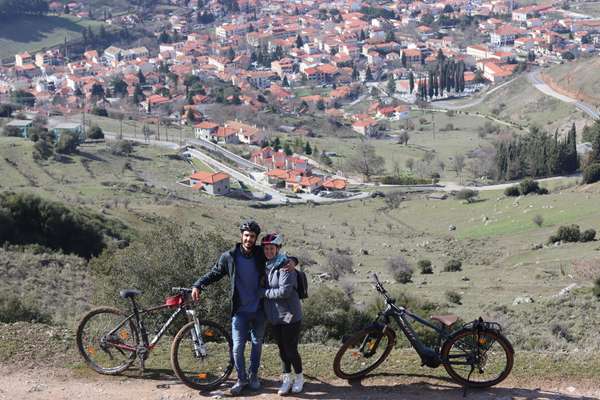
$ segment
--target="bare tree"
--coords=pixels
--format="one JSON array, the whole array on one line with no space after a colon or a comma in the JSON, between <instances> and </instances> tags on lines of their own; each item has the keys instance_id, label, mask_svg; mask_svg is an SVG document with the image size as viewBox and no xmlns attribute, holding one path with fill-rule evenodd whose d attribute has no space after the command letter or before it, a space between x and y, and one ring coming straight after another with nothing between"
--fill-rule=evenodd
<instances>
[{"instance_id":1,"label":"bare tree","mask_svg":"<svg viewBox=\"0 0 600 400\"><path fill-rule=\"evenodd\" d=\"M365 181L369 181L371 176L383 173L385 162L384 158L376 154L374 146L364 141L358 146L356 153L350 157L347 163L347 167L353 171L361 174L365 177Z\"/></svg>"},{"instance_id":2,"label":"bare tree","mask_svg":"<svg viewBox=\"0 0 600 400\"><path fill-rule=\"evenodd\" d=\"M456 173L456 175L461 177L461 182L462 180L462 172L464 168L465 164L465 159L464 155L460 154L455 154L455 155L452 160L452 167L453 169Z\"/></svg>"}]
</instances>

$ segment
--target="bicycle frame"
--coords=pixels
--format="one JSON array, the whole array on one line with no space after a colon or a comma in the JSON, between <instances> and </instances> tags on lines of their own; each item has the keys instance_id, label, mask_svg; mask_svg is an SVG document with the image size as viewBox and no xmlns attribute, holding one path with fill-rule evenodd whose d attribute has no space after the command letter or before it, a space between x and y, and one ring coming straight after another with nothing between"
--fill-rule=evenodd
<instances>
[{"instance_id":1,"label":"bicycle frame","mask_svg":"<svg viewBox=\"0 0 600 400\"><path fill-rule=\"evenodd\" d=\"M394 320L404 334L421 359L422 364L434 368L440 365L443 361L438 350L432 349L422 342L414 330L408 318L410 318L416 322L426 326L436 332L438 336L438 349L441 345L442 340L448 337L449 333L446 329L438 327L429 321L422 318L412 313L403 307L396 306L391 300L386 299L387 306L379 315L377 319L383 319L386 325L390 325L390 320Z\"/></svg>"},{"instance_id":2,"label":"bicycle frame","mask_svg":"<svg viewBox=\"0 0 600 400\"><path fill-rule=\"evenodd\" d=\"M106 336L111 336L118 330L131 320L133 320L140 331L143 348L149 351L153 349L169 327L178 316L184 312L193 320L197 322L197 318L193 309L192 309L185 303L179 306L171 315L166 322L162 325L160 329L150 341L141 316L147 314L163 309L172 307L168 305L162 305L143 310L139 310L136 303L132 297L132 304L133 312L129 315L112 330ZM139 351L139 347L135 347L122 343L111 343L114 347L133 352Z\"/></svg>"}]
</instances>

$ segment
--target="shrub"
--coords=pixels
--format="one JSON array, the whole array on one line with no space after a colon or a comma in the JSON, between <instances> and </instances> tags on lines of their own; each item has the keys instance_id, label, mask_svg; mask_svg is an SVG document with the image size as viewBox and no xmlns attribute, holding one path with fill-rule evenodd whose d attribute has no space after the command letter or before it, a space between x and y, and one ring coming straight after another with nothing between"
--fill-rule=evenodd
<instances>
[{"instance_id":1,"label":"shrub","mask_svg":"<svg viewBox=\"0 0 600 400\"><path fill-rule=\"evenodd\" d=\"M587 242L595 240L596 232L594 229L587 229L581 233L580 241L583 242Z\"/></svg>"},{"instance_id":2,"label":"shrub","mask_svg":"<svg viewBox=\"0 0 600 400\"><path fill-rule=\"evenodd\" d=\"M353 267L354 265L352 257L350 255L344 254L338 249L337 250L329 253L327 257L327 270L331 275L333 279L337 280L343 275L353 272Z\"/></svg>"},{"instance_id":3,"label":"shrub","mask_svg":"<svg viewBox=\"0 0 600 400\"><path fill-rule=\"evenodd\" d=\"M449 260L448 260L444 267L444 271L447 272L454 272L461 271L462 269L462 263L460 260L456 259L451 259Z\"/></svg>"},{"instance_id":4,"label":"shrub","mask_svg":"<svg viewBox=\"0 0 600 400\"><path fill-rule=\"evenodd\" d=\"M3 129L3 135L9 137L17 137L21 136L20 129L16 127L12 126L5 126Z\"/></svg>"},{"instance_id":5,"label":"shrub","mask_svg":"<svg viewBox=\"0 0 600 400\"><path fill-rule=\"evenodd\" d=\"M584 169L582 179L585 184L589 184L594 183L600 181L600 163L593 163L588 166Z\"/></svg>"},{"instance_id":6,"label":"shrub","mask_svg":"<svg viewBox=\"0 0 600 400\"><path fill-rule=\"evenodd\" d=\"M103 235L109 235L119 239L123 238L126 229L124 225L109 221L100 216L75 209L66 207L59 203L45 200L32 194L5 192L0 194L0 244L6 242L14 244L29 244L36 243L53 249L75 254L88 258L98 255L106 246Z\"/></svg>"},{"instance_id":7,"label":"shrub","mask_svg":"<svg viewBox=\"0 0 600 400\"><path fill-rule=\"evenodd\" d=\"M397 209L405 197L405 193L398 191L394 191L396 192L391 192L386 195L384 199L384 201L388 209Z\"/></svg>"},{"instance_id":8,"label":"shrub","mask_svg":"<svg viewBox=\"0 0 600 400\"><path fill-rule=\"evenodd\" d=\"M114 155L121 156L126 156L130 155L133 151L133 143L132 141L124 140L118 140L118 141L111 143L109 147L109 151Z\"/></svg>"},{"instance_id":9,"label":"shrub","mask_svg":"<svg viewBox=\"0 0 600 400\"><path fill-rule=\"evenodd\" d=\"M543 223L543 217L540 215L538 214L534 216L532 220L534 224L538 226L539 227L541 227Z\"/></svg>"},{"instance_id":10,"label":"shrub","mask_svg":"<svg viewBox=\"0 0 600 400\"><path fill-rule=\"evenodd\" d=\"M530 178L525 179L519 183L519 190L521 194L522 195L526 195L532 193L538 193L540 189L539 186L538 182Z\"/></svg>"},{"instance_id":11,"label":"shrub","mask_svg":"<svg viewBox=\"0 0 600 400\"><path fill-rule=\"evenodd\" d=\"M405 284L411 282L413 272L413 268L409 264L405 258L401 256L397 256L392 258L387 261L387 266L389 271L392 275L395 280L399 283Z\"/></svg>"},{"instance_id":12,"label":"shrub","mask_svg":"<svg viewBox=\"0 0 600 400\"><path fill-rule=\"evenodd\" d=\"M4 293L0 298L0 323L13 323L19 321L43 323L48 323L52 321L49 315L39 310L37 306L24 302L18 297L13 294Z\"/></svg>"},{"instance_id":13,"label":"shrub","mask_svg":"<svg viewBox=\"0 0 600 400\"><path fill-rule=\"evenodd\" d=\"M519 187L516 185L508 187L507 187L504 192L505 195L509 197L516 197L520 195Z\"/></svg>"},{"instance_id":14,"label":"shrub","mask_svg":"<svg viewBox=\"0 0 600 400\"><path fill-rule=\"evenodd\" d=\"M102 130L99 126L95 125L91 127L88 133L88 138L91 139L102 139L104 138L104 134Z\"/></svg>"},{"instance_id":15,"label":"shrub","mask_svg":"<svg viewBox=\"0 0 600 400\"><path fill-rule=\"evenodd\" d=\"M229 248L231 244L218 235L210 232L204 233L188 230L174 224L163 224L155 229L147 231L129 246L122 249L111 248L89 263L96 283L94 297L95 304L123 305L123 301L117 295L120 289L130 287L144 291L139 300L145 305L161 304L171 291L171 287L179 286L188 287L211 268L222 252ZM229 279L224 279L207 287L201 295L202 313L208 318L214 319L224 324L230 324Z\"/></svg>"},{"instance_id":16,"label":"shrub","mask_svg":"<svg viewBox=\"0 0 600 400\"><path fill-rule=\"evenodd\" d=\"M303 329L306 332L303 337L303 341L310 341L314 340L323 341L330 338L341 338L342 336L355 331L367 325L371 319L371 314L361 312L354 308L351 300L342 290L324 285L311 292L311 294L303 303Z\"/></svg>"},{"instance_id":17,"label":"shrub","mask_svg":"<svg viewBox=\"0 0 600 400\"><path fill-rule=\"evenodd\" d=\"M593 293L600 301L600 277L599 277L595 280L593 289Z\"/></svg>"},{"instance_id":18,"label":"shrub","mask_svg":"<svg viewBox=\"0 0 600 400\"><path fill-rule=\"evenodd\" d=\"M578 242L581 237L580 229L578 225L573 224L568 226L561 226L558 228L557 235L558 240L566 242Z\"/></svg>"},{"instance_id":19,"label":"shrub","mask_svg":"<svg viewBox=\"0 0 600 400\"><path fill-rule=\"evenodd\" d=\"M549 190L548 189L544 187L540 187L537 192L538 195L545 195L549 194Z\"/></svg>"},{"instance_id":20,"label":"shrub","mask_svg":"<svg viewBox=\"0 0 600 400\"><path fill-rule=\"evenodd\" d=\"M421 272L421 274L433 274L432 263L430 260L426 259L421 259L423 260L419 260L417 264Z\"/></svg>"},{"instance_id":21,"label":"shrub","mask_svg":"<svg viewBox=\"0 0 600 400\"><path fill-rule=\"evenodd\" d=\"M423 179L410 176L385 176L381 178L381 183L385 184L396 185L413 185L428 184L432 182L427 179Z\"/></svg>"},{"instance_id":22,"label":"shrub","mask_svg":"<svg viewBox=\"0 0 600 400\"><path fill-rule=\"evenodd\" d=\"M465 200L469 203L471 203L477 198L479 194L478 191L477 191L470 189L462 189L456 194L456 198L459 200Z\"/></svg>"},{"instance_id":23,"label":"shrub","mask_svg":"<svg viewBox=\"0 0 600 400\"><path fill-rule=\"evenodd\" d=\"M55 152L63 154L70 154L76 151L77 147L79 144L79 139L78 135L68 132L62 132L58 141L55 146Z\"/></svg>"},{"instance_id":24,"label":"shrub","mask_svg":"<svg viewBox=\"0 0 600 400\"><path fill-rule=\"evenodd\" d=\"M461 304L462 296L457 292L453 290L449 290L445 292L446 299L451 303L456 304Z\"/></svg>"}]
</instances>

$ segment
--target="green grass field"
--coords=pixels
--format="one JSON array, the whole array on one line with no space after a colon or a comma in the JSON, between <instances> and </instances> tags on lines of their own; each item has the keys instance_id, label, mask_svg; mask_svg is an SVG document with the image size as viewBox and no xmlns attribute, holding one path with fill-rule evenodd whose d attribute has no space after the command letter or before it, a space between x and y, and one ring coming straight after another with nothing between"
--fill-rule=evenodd
<instances>
[{"instance_id":1,"label":"green grass field","mask_svg":"<svg viewBox=\"0 0 600 400\"><path fill-rule=\"evenodd\" d=\"M62 44L66 38L68 41L77 40L81 37L81 31L85 29L89 26L96 29L103 23L91 20L83 20L79 18L70 16L50 16L24 16L0 23L0 59L9 59L14 63L13 55L26 51L33 52Z\"/></svg>"}]
</instances>

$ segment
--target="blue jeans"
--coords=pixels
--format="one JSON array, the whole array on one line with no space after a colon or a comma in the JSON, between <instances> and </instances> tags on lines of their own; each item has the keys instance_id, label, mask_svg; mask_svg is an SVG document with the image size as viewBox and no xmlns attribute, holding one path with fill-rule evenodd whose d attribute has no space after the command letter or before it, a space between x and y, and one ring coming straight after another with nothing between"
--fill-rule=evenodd
<instances>
[{"instance_id":1,"label":"blue jeans","mask_svg":"<svg viewBox=\"0 0 600 400\"><path fill-rule=\"evenodd\" d=\"M245 367L245 359L244 354L246 342L251 339L252 345L250 357L250 374L257 374L259 368L264 334L265 330L265 318L263 310L260 310L255 313L239 313L234 315L232 319L232 329L233 351L234 364L236 369L239 380L244 381L248 380Z\"/></svg>"}]
</instances>

